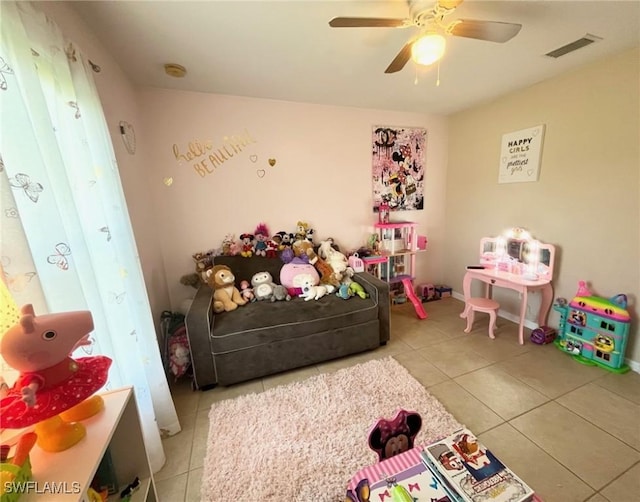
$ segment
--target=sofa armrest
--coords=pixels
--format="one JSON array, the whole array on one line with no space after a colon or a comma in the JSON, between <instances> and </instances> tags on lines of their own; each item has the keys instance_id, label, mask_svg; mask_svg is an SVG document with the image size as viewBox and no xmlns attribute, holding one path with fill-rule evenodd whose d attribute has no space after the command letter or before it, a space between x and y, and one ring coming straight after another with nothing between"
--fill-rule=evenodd
<instances>
[{"instance_id":1,"label":"sofa armrest","mask_svg":"<svg viewBox=\"0 0 640 502\"><path fill-rule=\"evenodd\" d=\"M185 317L185 325L190 348L195 387L201 389L216 384L217 379L210 341L211 326L213 322L212 297L212 289L207 285L202 285L198 290Z\"/></svg>"},{"instance_id":2,"label":"sofa armrest","mask_svg":"<svg viewBox=\"0 0 640 502\"><path fill-rule=\"evenodd\" d=\"M367 272L359 272L354 274L353 279L360 284L371 297L375 299L378 304L378 316L380 328L380 344L386 343L390 338L390 289L388 283Z\"/></svg>"}]
</instances>

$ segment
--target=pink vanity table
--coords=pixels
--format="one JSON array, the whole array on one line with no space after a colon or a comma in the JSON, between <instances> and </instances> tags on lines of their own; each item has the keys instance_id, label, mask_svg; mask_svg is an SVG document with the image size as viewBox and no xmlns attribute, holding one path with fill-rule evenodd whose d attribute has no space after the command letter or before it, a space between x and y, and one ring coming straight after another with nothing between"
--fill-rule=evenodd
<instances>
[{"instance_id":1,"label":"pink vanity table","mask_svg":"<svg viewBox=\"0 0 640 502\"><path fill-rule=\"evenodd\" d=\"M471 285L473 280L478 280L485 283L485 297L491 298L493 286L514 290L522 295L519 322L519 343L524 345L524 323L529 291L541 291L541 301L537 318L538 325L542 326L546 324L553 297L552 281L555 250L554 245L542 243L531 238L526 232L515 228L508 237L482 238L480 244L480 266L485 268L467 269L463 281L463 292L465 300L471 297ZM460 317L466 317L463 312Z\"/></svg>"}]
</instances>

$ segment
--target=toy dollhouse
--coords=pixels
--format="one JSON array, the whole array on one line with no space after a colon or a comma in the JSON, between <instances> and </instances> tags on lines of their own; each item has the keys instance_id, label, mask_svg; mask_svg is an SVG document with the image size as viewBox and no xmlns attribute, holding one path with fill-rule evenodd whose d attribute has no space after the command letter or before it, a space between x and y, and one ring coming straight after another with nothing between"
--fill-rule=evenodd
<instances>
[{"instance_id":1,"label":"toy dollhouse","mask_svg":"<svg viewBox=\"0 0 640 502\"><path fill-rule=\"evenodd\" d=\"M627 303L627 296L621 293L609 299L593 296L584 282L580 280L578 292L571 302L561 299L557 300L553 310L560 312L559 335L554 343L561 350L573 355L576 360L586 365L597 365L617 373L624 373L629 371L629 366L623 363L629 333L630 321L630 315L626 309Z\"/></svg>"},{"instance_id":2,"label":"toy dollhouse","mask_svg":"<svg viewBox=\"0 0 640 502\"><path fill-rule=\"evenodd\" d=\"M419 236L416 231L417 223L411 222L379 222L374 225L377 235L376 239L378 246L379 255L365 258L363 260L379 278L389 283L392 291L398 294L398 298L402 297L400 291L404 291L404 296L412 302L419 318L423 319L427 317L421 302L416 296L413 285L415 270L416 253L423 251L426 246L426 237L421 237L423 248L418 247Z\"/></svg>"}]
</instances>

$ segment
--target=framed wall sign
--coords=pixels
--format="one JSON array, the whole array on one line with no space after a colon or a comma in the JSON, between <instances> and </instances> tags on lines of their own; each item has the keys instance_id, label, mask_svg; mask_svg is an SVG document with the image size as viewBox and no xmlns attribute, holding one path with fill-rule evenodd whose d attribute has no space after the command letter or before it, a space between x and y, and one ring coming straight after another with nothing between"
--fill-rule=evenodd
<instances>
[{"instance_id":1,"label":"framed wall sign","mask_svg":"<svg viewBox=\"0 0 640 502\"><path fill-rule=\"evenodd\" d=\"M502 139L498 183L533 182L538 181L540 168L543 141L545 125L539 125L534 127L502 135Z\"/></svg>"},{"instance_id":2,"label":"framed wall sign","mask_svg":"<svg viewBox=\"0 0 640 502\"><path fill-rule=\"evenodd\" d=\"M377 212L382 203L387 203L389 211L412 210L422 210L424 206L424 183L425 171L427 130L422 128L383 126L372 126L372 170L373 192L373 211Z\"/></svg>"}]
</instances>

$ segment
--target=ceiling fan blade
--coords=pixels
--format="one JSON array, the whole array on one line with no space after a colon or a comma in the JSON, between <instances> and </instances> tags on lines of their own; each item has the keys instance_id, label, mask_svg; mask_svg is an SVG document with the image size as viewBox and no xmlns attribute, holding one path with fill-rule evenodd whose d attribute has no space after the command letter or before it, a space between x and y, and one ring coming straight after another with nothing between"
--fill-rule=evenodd
<instances>
[{"instance_id":1,"label":"ceiling fan blade","mask_svg":"<svg viewBox=\"0 0 640 502\"><path fill-rule=\"evenodd\" d=\"M385 71L385 73L394 73L402 70L411 57L411 48L414 41L410 41L403 47Z\"/></svg>"},{"instance_id":2,"label":"ceiling fan blade","mask_svg":"<svg viewBox=\"0 0 640 502\"><path fill-rule=\"evenodd\" d=\"M462 19L459 23L455 25L451 31L452 35L463 37L502 43L506 42L518 34L523 25L519 24L502 22Z\"/></svg>"},{"instance_id":3,"label":"ceiling fan blade","mask_svg":"<svg viewBox=\"0 0 640 502\"><path fill-rule=\"evenodd\" d=\"M345 17L336 17L329 22L330 27L403 27L408 26L408 21L404 19L371 18Z\"/></svg>"}]
</instances>

